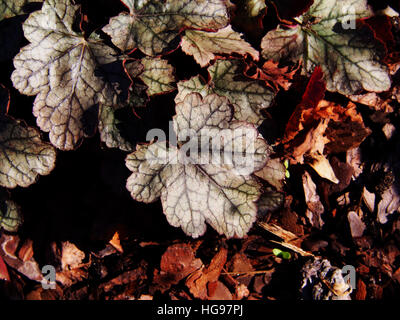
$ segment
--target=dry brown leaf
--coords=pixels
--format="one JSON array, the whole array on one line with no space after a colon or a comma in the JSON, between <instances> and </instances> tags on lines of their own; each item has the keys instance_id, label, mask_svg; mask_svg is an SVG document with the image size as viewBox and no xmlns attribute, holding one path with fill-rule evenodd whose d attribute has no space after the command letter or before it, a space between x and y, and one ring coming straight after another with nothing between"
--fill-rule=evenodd
<instances>
[{"instance_id":1,"label":"dry brown leaf","mask_svg":"<svg viewBox=\"0 0 400 320\"><path fill-rule=\"evenodd\" d=\"M358 238L362 236L366 228L366 226L359 216L355 211L350 211L347 216L350 227L351 234L353 238Z\"/></svg>"},{"instance_id":2,"label":"dry brown leaf","mask_svg":"<svg viewBox=\"0 0 400 320\"><path fill-rule=\"evenodd\" d=\"M20 242L20 240L18 236L2 234L0 241L0 255L8 266L16 270L28 278L35 281L39 281L39 282L43 280L43 274L42 274L38 264L32 256L29 260L24 261L19 258L19 251L17 250Z\"/></svg>"},{"instance_id":3,"label":"dry brown leaf","mask_svg":"<svg viewBox=\"0 0 400 320\"><path fill-rule=\"evenodd\" d=\"M85 253L77 248L74 244L67 241L62 243L62 247L61 262L62 270L69 270L79 268L82 266L82 262L85 257Z\"/></svg>"},{"instance_id":4,"label":"dry brown leaf","mask_svg":"<svg viewBox=\"0 0 400 320\"><path fill-rule=\"evenodd\" d=\"M272 223L270 224L263 222L258 222L258 226L259 225L266 230L273 234L282 239L286 242L290 242L295 240L299 238L293 233L284 229L277 225Z\"/></svg>"},{"instance_id":5,"label":"dry brown leaf","mask_svg":"<svg viewBox=\"0 0 400 320\"><path fill-rule=\"evenodd\" d=\"M203 264L200 259L196 259L194 251L189 244L175 244L170 246L162 256L160 266L161 270L158 272L156 269L154 276L154 280L155 288L160 290L162 293L169 289L173 285L177 283L188 276L188 275L201 268Z\"/></svg>"},{"instance_id":6,"label":"dry brown leaf","mask_svg":"<svg viewBox=\"0 0 400 320\"><path fill-rule=\"evenodd\" d=\"M215 281L217 282L213 283L214 288L211 290L210 289L210 284L212 283L209 283L208 287L209 292L211 291L211 293L209 293L208 299L209 300L233 300L233 297L231 293L227 287L220 281Z\"/></svg>"},{"instance_id":7,"label":"dry brown leaf","mask_svg":"<svg viewBox=\"0 0 400 320\"><path fill-rule=\"evenodd\" d=\"M289 90L294 76L298 70L301 64L296 64L294 67L290 68L288 66L284 67L279 67L279 62L275 62L271 60L265 62L261 69L259 68L254 65L254 66L246 66L244 71L245 75L251 78L264 81L266 85L278 91L280 87L285 90ZM253 72L253 67L256 69Z\"/></svg>"},{"instance_id":8,"label":"dry brown leaf","mask_svg":"<svg viewBox=\"0 0 400 320\"><path fill-rule=\"evenodd\" d=\"M10 277L8 272L6 264L5 265L4 261L0 255L0 280L3 280L10 281Z\"/></svg>"},{"instance_id":9,"label":"dry brown leaf","mask_svg":"<svg viewBox=\"0 0 400 320\"><path fill-rule=\"evenodd\" d=\"M368 92L368 93L357 95L348 95L347 97L352 101L356 103L359 103L368 106L377 111L389 112L393 112L393 109L391 105L390 107L390 99L385 99L387 100L382 99L377 93L373 92ZM393 94L395 95L396 86L393 90Z\"/></svg>"},{"instance_id":10,"label":"dry brown leaf","mask_svg":"<svg viewBox=\"0 0 400 320\"><path fill-rule=\"evenodd\" d=\"M314 153L316 154L312 154L312 160L309 164L319 175L321 177L331 181L331 182L335 183L339 183L339 181L336 176L331 165L324 155L318 154Z\"/></svg>"},{"instance_id":11,"label":"dry brown leaf","mask_svg":"<svg viewBox=\"0 0 400 320\"><path fill-rule=\"evenodd\" d=\"M313 226L319 229L321 229L324 223L321 216L325 209L322 203L321 203L319 195L317 193L316 186L308 172L304 172L302 179L303 179L303 185L306 203L307 207L306 211L306 215Z\"/></svg>"},{"instance_id":12,"label":"dry brown leaf","mask_svg":"<svg viewBox=\"0 0 400 320\"><path fill-rule=\"evenodd\" d=\"M318 154L322 155L325 145L330 141L324 135L329 122L327 119L323 119L314 127L309 129L307 133L304 138L301 136L299 140L297 136L291 143L290 148L292 151L292 156L297 163L304 163L304 155L308 154L312 157L313 154Z\"/></svg>"},{"instance_id":13,"label":"dry brown leaf","mask_svg":"<svg viewBox=\"0 0 400 320\"><path fill-rule=\"evenodd\" d=\"M312 256L314 255L308 252L307 252L302 249L296 244L300 242L300 240L296 235L291 232L286 230L279 226L274 224L268 224L264 222L259 222L258 224L263 228L268 231L272 233L283 240L284 241L278 241L270 240L270 241L280 245L296 252L303 256Z\"/></svg>"},{"instance_id":14,"label":"dry brown leaf","mask_svg":"<svg viewBox=\"0 0 400 320\"><path fill-rule=\"evenodd\" d=\"M143 279L147 279L146 268L141 266L136 269L125 272L107 282L100 285L99 289L104 291L106 293L110 292L114 287L120 286L124 289L128 291L137 290L143 282Z\"/></svg>"},{"instance_id":15,"label":"dry brown leaf","mask_svg":"<svg viewBox=\"0 0 400 320\"><path fill-rule=\"evenodd\" d=\"M121 253L123 253L123 249L120 242L119 233L117 232L115 232L112 239L109 242L115 249Z\"/></svg>"},{"instance_id":16,"label":"dry brown leaf","mask_svg":"<svg viewBox=\"0 0 400 320\"><path fill-rule=\"evenodd\" d=\"M31 239L27 239L19 250L18 252L18 256L21 260L25 262L29 260L33 257L34 252L33 251L33 242Z\"/></svg>"},{"instance_id":17,"label":"dry brown leaf","mask_svg":"<svg viewBox=\"0 0 400 320\"><path fill-rule=\"evenodd\" d=\"M202 268L196 271L189 276L186 281L186 285L194 297L204 300L208 299L209 295L208 288L208 284L211 283L217 282L223 268L226 262L228 250L222 247L219 252L214 256L207 268Z\"/></svg>"}]
</instances>

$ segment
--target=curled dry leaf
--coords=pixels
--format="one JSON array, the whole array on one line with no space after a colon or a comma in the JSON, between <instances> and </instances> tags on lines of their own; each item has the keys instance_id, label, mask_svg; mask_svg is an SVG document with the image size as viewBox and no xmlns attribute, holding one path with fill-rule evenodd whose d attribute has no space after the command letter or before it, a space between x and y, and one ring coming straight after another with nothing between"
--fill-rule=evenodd
<instances>
[{"instance_id":1,"label":"curled dry leaf","mask_svg":"<svg viewBox=\"0 0 400 320\"><path fill-rule=\"evenodd\" d=\"M74 18L79 7L71 4L71 0L46 0L40 11L34 11L23 24L24 34L30 44L24 47L14 59L15 70L11 76L14 86L22 93L28 95L37 95L34 104L33 113L37 118L37 123L43 131L49 132L50 141L57 147L64 150L74 149L85 134L85 128L83 120L84 114L94 105L98 103L107 103L111 105L114 97L112 88L101 79L95 76L96 70L102 65L115 61L115 51L101 42L98 37L92 35L88 38L73 29Z\"/></svg>"},{"instance_id":2,"label":"curled dry leaf","mask_svg":"<svg viewBox=\"0 0 400 320\"><path fill-rule=\"evenodd\" d=\"M234 107L234 119L260 125L264 119L261 110L269 107L275 95L273 91L257 81L244 76L245 65L239 60L222 60L218 59L213 65L208 68L210 79L206 84L199 75L188 80L178 82L178 93L175 99L176 103L182 102L186 95L193 92L199 92L204 98L207 94L214 93L227 97Z\"/></svg>"},{"instance_id":3,"label":"curled dry leaf","mask_svg":"<svg viewBox=\"0 0 400 320\"><path fill-rule=\"evenodd\" d=\"M30 258L25 261L19 257L19 248L24 248L26 243L22 243L20 246L20 240L18 236L14 236L10 235L2 234L0 241L0 255L8 266L16 270L28 278L34 281L43 281L43 274L42 274L38 264L35 260L33 254L29 254ZM28 240L28 245L30 241Z\"/></svg>"},{"instance_id":4,"label":"curled dry leaf","mask_svg":"<svg viewBox=\"0 0 400 320\"><path fill-rule=\"evenodd\" d=\"M220 276L222 270L227 260L228 249L221 248L217 254L213 258L207 268L203 268L196 271L189 276L186 281L186 285L194 297L204 300L209 298L209 296L213 296L218 286L217 282ZM219 288L223 291L226 291L222 288Z\"/></svg>"},{"instance_id":5,"label":"curled dry leaf","mask_svg":"<svg viewBox=\"0 0 400 320\"><path fill-rule=\"evenodd\" d=\"M317 66L309 82L301 102L295 109L288 122L285 133L285 137L282 142L287 144L284 146L291 151L291 155L295 162L304 163L306 157L308 162L320 176L329 180L335 183L339 182L329 162L323 154L327 154L345 152L350 149L357 148L372 131L365 127L362 117L357 111L355 103L349 102L346 108L339 105L325 100L322 100L325 92L325 81L323 80L322 69Z\"/></svg>"},{"instance_id":6,"label":"curled dry leaf","mask_svg":"<svg viewBox=\"0 0 400 320\"><path fill-rule=\"evenodd\" d=\"M216 30L225 27L229 21L228 12L225 0L168 0L164 1L152 0L145 1L131 0L121 0L130 11L129 13L123 12L119 16L111 18L109 24L103 28L103 31L110 35L113 43L123 51L129 51L138 48L144 53L148 55L156 55L164 52L171 48L171 44L179 35L182 30L188 28L199 29Z\"/></svg>"},{"instance_id":7,"label":"curled dry leaf","mask_svg":"<svg viewBox=\"0 0 400 320\"><path fill-rule=\"evenodd\" d=\"M261 194L261 186L251 174L265 165L270 148L259 135L256 129L248 124L239 122L229 122L232 118L232 110L226 98L213 94L209 95L203 99L199 93L191 93L182 102L177 104L173 124L181 145L179 149L173 146L167 147L166 141L139 146L136 151L126 158L126 166L133 172L127 182L127 187L134 199L148 203L161 198L163 209L168 221L172 226L181 227L186 234L196 238L205 232L207 223L220 233L230 237L243 237L249 230L256 218L257 208L255 203Z\"/></svg>"},{"instance_id":8,"label":"curled dry leaf","mask_svg":"<svg viewBox=\"0 0 400 320\"><path fill-rule=\"evenodd\" d=\"M387 69L380 61L384 54L384 47L380 41L375 40L373 32L368 26L357 26L356 19L369 17L373 14L366 0L355 1L351 0L316 0L307 12L295 19L298 24L287 28L279 26L276 30L268 32L261 42L263 58L278 61L285 57L293 61L302 60L305 73L311 73L318 64L322 67L329 91L336 91L343 94L354 94L363 89L368 91L379 92L388 90L392 84Z\"/></svg>"},{"instance_id":9,"label":"curled dry leaf","mask_svg":"<svg viewBox=\"0 0 400 320\"><path fill-rule=\"evenodd\" d=\"M358 103L369 106L370 107L377 111L389 112L393 112L393 108L390 104L391 100L390 99L386 99L386 100L380 97L377 93L373 92L368 93L356 95L349 95L348 98L352 101L356 103ZM396 86L395 88L394 86L393 91L394 93Z\"/></svg>"},{"instance_id":10,"label":"curled dry leaf","mask_svg":"<svg viewBox=\"0 0 400 320\"><path fill-rule=\"evenodd\" d=\"M303 185L305 197L306 205L307 205L306 214L312 226L317 227L315 228L321 229L324 223L321 217L325 210L323 204L321 203L319 195L317 193L316 186L308 172L304 172L303 177Z\"/></svg>"},{"instance_id":11,"label":"curled dry leaf","mask_svg":"<svg viewBox=\"0 0 400 320\"><path fill-rule=\"evenodd\" d=\"M242 38L242 34L234 31L230 25L215 32L211 32L195 30L186 30L181 43L182 50L188 55L192 55L198 64L203 67L207 66L211 60L215 58L215 54L228 54L237 53L243 55L250 54L254 60L259 60L259 55L258 51L251 47L252 46Z\"/></svg>"},{"instance_id":12,"label":"curled dry leaf","mask_svg":"<svg viewBox=\"0 0 400 320\"><path fill-rule=\"evenodd\" d=\"M286 168L280 159L274 158L276 159L270 159L264 167L260 170L254 173L257 176L262 179L266 181L273 186L279 191L283 191L284 182L286 175Z\"/></svg>"},{"instance_id":13,"label":"curled dry leaf","mask_svg":"<svg viewBox=\"0 0 400 320\"><path fill-rule=\"evenodd\" d=\"M73 269L78 268L82 265L82 262L85 257L85 253L77 248L74 244L67 241L62 243L61 264L62 269L65 270L69 270Z\"/></svg>"},{"instance_id":14,"label":"curled dry leaf","mask_svg":"<svg viewBox=\"0 0 400 320\"><path fill-rule=\"evenodd\" d=\"M396 212L400 212L400 198L397 186L396 184L392 184L389 188L385 190L381 196L381 199L377 207L377 219L380 223L385 224L388 220L388 216L393 213Z\"/></svg>"}]
</instances>

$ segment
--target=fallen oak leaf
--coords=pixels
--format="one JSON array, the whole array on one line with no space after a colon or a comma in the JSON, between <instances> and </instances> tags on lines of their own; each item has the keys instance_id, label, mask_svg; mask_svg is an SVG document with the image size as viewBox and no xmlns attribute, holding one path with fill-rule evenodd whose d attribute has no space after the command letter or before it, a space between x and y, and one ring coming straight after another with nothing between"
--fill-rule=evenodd
<instances>
[{"instance_id":1,"label":"fallen oak leaf","mask_svg":"<svg viewBox=\"0 0 400 320\"><path fill-rule=\"evenodd\" d=\"M283 67L279 67L279 62L275 62L271 60L265 62L261 68L259 68L256 66L247 65L245 71L244 69L244 74L250 78L264 81L266 84L275 90L278 91L280 87L287 91L291 85L291 81L296 73L300 67L300 63L291 68L287 66ZM255 73L253 70L255 67ZM255 74L249 74L253 73Z\"/></svg>"},{"instance_id":2,"label":"fallen oak leaf","mask_svg":"<svg viewBox=\"0 0 400 320\"><path fill-rule=\"evenodd\" d=\"M322 155L317 153L313 153L312 155L312 159L308 163L319 175L319 176L328 180L336 184L340 182L336 176L333 169L331 165L325 156Z\"/></svg>"},{"instance_id":3,"label":"fallen oak leaf","mask_svg":"<svg viewBox=\"0 0 400 320\"><path fill-rule=\"evenodd\" d=\"M335 183L339 182L329 162L323 154L327 154L344 152L348 150L359 146L366 137L371 133L370 129L366 128L363 122L362 116L357 112L356 105L350 102L345 108L339 105L322 99L325 93L325 82L323 79L322 69L317 67L314 71L307 86L301 102L297 105L286 126L285 138L282 141L288 153L295 162L304 163L306 158L307 162L315 169L320 176L329 180Z\"/></svg>"},{"instance_id":4,"label":"fallen oak leaf","mask_svg":"<svg viewBox=\"0 0 400 320\"><path fill-rule=\"evenodd\" d=\"M322 229L324 222L320 216L326 211L323 205L317 192L316 184L313 181L310 174L306 170L302 177L305 200L307 206L306 211L306 215L309 220L311 225L319 229Z\"/></svg>"},{"instance_id":5,"label":"fallen oak leaf","mask_svg":"<svg viewBox=\"0 0 400 320\"><path fill-rule=\"evenodd\" d=\"M82 262L85 257L85 253L77 248L73 243L66 241L67 242L62 242L61 255L61 264L62 270L69 270L78 268L82 266Z\"/></svg>"}]
</instances>

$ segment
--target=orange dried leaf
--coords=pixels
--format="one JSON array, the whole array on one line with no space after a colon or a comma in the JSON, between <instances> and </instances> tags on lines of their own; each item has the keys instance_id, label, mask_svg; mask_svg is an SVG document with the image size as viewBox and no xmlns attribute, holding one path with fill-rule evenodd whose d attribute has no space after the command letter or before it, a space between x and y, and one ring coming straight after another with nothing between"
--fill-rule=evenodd
<instances>
[{"instance_id":1,"label":"orange dried leaf","mask_svg":"<svg viewBox=\"0 0 400 320\"><path fill-rule=\"evenodd\" d=\"M250 71L253 70L253 66L246 66L246 69L244 71L245 75L253 79L265 81L265 84L278 91L280 87L288 91L291 85L291 81L298 70L301 64L298 64L292 68L287 67L279 67L279 62L275 62L271 60L265 62L262 68L256 67L254 74Z\"/></svg>"},{"instance_id":2,"label":"orange dried leaf","mask_svg":"<svg viewBox=\"0 0 400 320\"><path fill-rule=\"evenodd\" d=\"M114 233L113 237L109 242L115 249L121 253L123 253L123 249L121 245L118 231Z\"/></svg>"}]
</instances>

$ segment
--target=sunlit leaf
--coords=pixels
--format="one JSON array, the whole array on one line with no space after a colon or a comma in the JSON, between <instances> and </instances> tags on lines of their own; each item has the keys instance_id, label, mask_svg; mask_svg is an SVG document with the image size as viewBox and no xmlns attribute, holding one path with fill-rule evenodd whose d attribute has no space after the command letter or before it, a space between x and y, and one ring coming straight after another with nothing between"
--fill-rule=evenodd
<instances>
[{"instance_id":1,"label":"sunlit leaf","mask_svg":"<svg viewBox=\"0 0 400 320\"><path fill-rule=\"evenodd\" d=\"M230 237L243 237L248 231L256 218L257 208L255 203L261 194L261 186L250 174L265 165L269 149L264 140L259 137L255 128L245 123L231 123L232 111L226 98L213 94L202 98L200 94L192 93L176 106L176 115L173 122L181 147L167 146L165 142L158 142L148 145L138 146L138 149L127 157L126 166L133 172L127 182L127 187L134 199L144 202L152 202L161 197L162 205L168 221L172 226L181 227L186 234L196 238L205 232L206 222L220 233ZM185 142L188 132L192 133L190 141ZM198 139L206 134L207 139ZM211 136L213 143L208 142Z\"/></svg>"},{"instance_id":2,"label":"sunlit leaf","mask_svg":"<svg viewBox=\"0 0 400 320\"><path fill-rule=\"evenodd\" d=\"M250 54L254 60L259 60L259 55L258 51L251 47L252 46L242 38L242 34L234 31L230 25L216 32L210 32L194 30L187 30L182 38L182 50L186 53L193 56L197 63L198 63L203 67L207 66L209 62L215 58L215 54L231 54L234 52L243 55Z\"/></svg>"},{"instance_id":3,"label":"sunlit leaf","mask_svg":"<svg viewBox=\"0 0 400 320\"><path fill-rule=\"evenodd\" d=\"M175 99L177 103L182 101L189 92L198 92L204 96L210 93L215 93L227 97L234 107L234 119L241 121L249 122L257 125L261 124L264 118L260 111L270 106L275 94L271 89L257 81L243 76L242 72L243 68L239 60L216 60L214 64L208 68L210 76L210 81L206 83L199 77L195 77L185 81L178 82L178 94Z\"/></svg>"},{"instance_id":4,"label":"sunlit leaf","mask_svg":"<svg viewBox=\"0 0 400 320\"><path fill-rule=\"evenodd\" d=\"M100 65L115 62L114 50L106 46L95 35L87 39L82 34L73 30L74 17L79 7L72 4L70 0L46 0L43 5L42 10L32 13L23 25L24 34L30 44L23 48L14 59L15 70L12 75L13 85L22 93L28 95L37 95L34 103L33 112L37 119L37 123L43 131L49 132L50 141L57 147L64 150L74 149L86 134L83 119L84 114L94 105L98 103L112 103L113 97L113 88L107 85L102 79L95 76L96 71Z\"/></svg>"},{"instance_id":5,"label":"sunlit leaf","mask_svg":"<svg viewBox=\"0 0 400 320\"><path fill-rule=\"evenodd\" d=\"M316 0L306 13L296 19L298 25L287 27L278 26L276 30L270 31L263 39L261 44L263 58L278 61L285 57L295 61L302 60L304 71L309 74L314 70L315 66L320 65L324 73L328 90L346 94L353 94L363 89L370 91L379 92L389 90L391 83L387 69L380 61L384 52L384 47L379 41L375 40L372 32L368 26L357 26L356 19L365 18L372 15L372 11L368 6L366 0L342 0L338 1L328 0Z\"/></svg>"},{"instance_id":6,"label":"sunlit leaf","mask_svg":"<svg viewBox=\"0 0 400 320\"><path fill-rule=\"evenodd\" d=\"M164 52L169 49L173 49L172 43L179 35L182 30L188 28L199 29L216 30L224 27L228 24L229 19L225 0L168 0L164 1L152 0L121 0L129 10L129 13L124 12L117 16L110 19L110 23L102 29L110 35L114 44L123 51L129 51L138 47L144 53L148 55L156 55Z\"/></svg>"}]
</instances>

